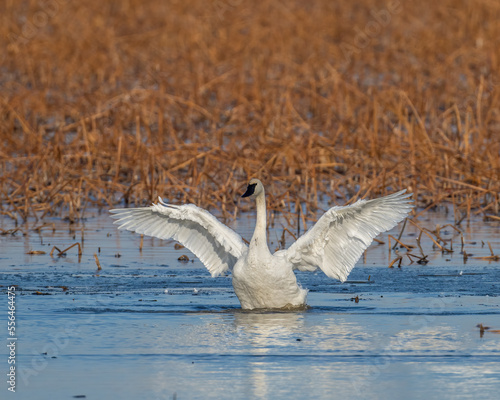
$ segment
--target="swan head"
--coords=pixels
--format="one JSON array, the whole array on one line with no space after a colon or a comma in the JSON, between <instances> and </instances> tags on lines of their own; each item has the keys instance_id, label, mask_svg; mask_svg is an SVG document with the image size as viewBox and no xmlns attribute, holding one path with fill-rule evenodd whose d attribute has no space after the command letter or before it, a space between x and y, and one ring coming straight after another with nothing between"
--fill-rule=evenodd
<instances>
[{"instance_id":1,"label":"swan head","mask_svg":"<svg viewBox=\"0 0 500 400\"><path fill-rule=\"evenodd\" d=\"M249 181L246 191L241 197L256 197L265 191L262 183L259 179L254 178Z\"/></svg>"}]
</instances>

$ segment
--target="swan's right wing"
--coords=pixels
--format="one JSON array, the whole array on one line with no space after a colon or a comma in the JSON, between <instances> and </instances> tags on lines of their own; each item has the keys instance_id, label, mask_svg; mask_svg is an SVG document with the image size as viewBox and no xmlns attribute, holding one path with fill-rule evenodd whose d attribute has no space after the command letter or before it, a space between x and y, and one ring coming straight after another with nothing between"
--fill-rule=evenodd
<instances>
[{"instance_id":1,"label":"swan's right wing","mask_svg":"<svg viewBox=\"0 0 500 400\"><path fill-rule=\"evenodd\" d=\"M149 236L165 239L173 239L181 243L197 256L213 276L217 276L232 268L238 259L247 248L240 235L219 221L209 212L191 204L177 206L164 203L160 197L158 203L149 207L126 209L111 209L112 217L118 220L114 223L119 225L119 229L125 229Z\"/></svg>"},{"instance_id":2,"label":"swan's right wing","mask_svg":"<svg viewBox=\"0 0 500 400\"><path fill-rule=\"evenodd\" d=\"M320 267L327 276L345 281L363 252L371 243L374 237L380 233L390 229L407 216L413 207L412 201L408 199L411 195L401 191L388 196L371 200L360 200L349 206L331 208L319 219L315 225L286 250L280 253L294 269L305 271L313 271Z\"/></svg>"}]
</instances>

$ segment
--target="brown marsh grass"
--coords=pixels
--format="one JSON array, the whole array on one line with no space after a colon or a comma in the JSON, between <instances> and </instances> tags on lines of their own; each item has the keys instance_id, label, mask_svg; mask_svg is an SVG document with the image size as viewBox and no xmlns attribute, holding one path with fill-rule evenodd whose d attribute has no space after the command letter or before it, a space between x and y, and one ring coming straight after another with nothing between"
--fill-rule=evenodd
<instances>
[{"instance_id":1,"label":"brown marsh grass","mask_svg":"<svg viewBox=\"0 0 500 400\"><path fill-rule=\"evenodd\" d=\"M300 203L306 216L313 217L323 200L344 203L362 197L373 197L404 188L414 193L419 205L427 209L449 202L454 204L456 223L474 213L499 219L500 163L500 2L487 0L399 1L275 1L246 2L241 0L193 1L23 1L5 0L0 19L0 201L2 214L22 224L29 217L62 216L74 221L82 217L88 208L148 204L160 195L172 202L192 202L230 218L249 205L237 200L250 176L260 177L266 184L269 208L288 214Z\"/></svg>"}]
</instances>

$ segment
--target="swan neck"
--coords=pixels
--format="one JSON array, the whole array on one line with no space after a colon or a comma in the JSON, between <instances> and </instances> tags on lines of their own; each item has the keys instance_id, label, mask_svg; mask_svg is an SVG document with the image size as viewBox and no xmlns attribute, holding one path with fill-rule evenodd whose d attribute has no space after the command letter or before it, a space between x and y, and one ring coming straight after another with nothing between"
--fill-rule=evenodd
<instances>
[{"instance_id":1,"label":"swan neck","mask_svg":"<svg viewBox=\"0 0 500 400\"><path fill-rule=\"evenodd\" d=\"M264 247L269 251L267 244L267 240L266 229L267 225L266 218L266 202L264 193L262 193L256 197L256 206L257 210L255 230L252 239L252 246L258 247L262 249Z\"/></svg>"}]
</instances>

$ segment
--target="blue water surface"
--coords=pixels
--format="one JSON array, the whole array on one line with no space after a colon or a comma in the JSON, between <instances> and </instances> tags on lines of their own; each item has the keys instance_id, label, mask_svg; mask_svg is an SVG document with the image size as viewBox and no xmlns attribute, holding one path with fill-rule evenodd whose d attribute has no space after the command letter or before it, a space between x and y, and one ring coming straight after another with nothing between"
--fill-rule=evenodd
<instances>
[{"instance_id":1,"label":"blue water surface","mask_svg":"<svg viewBox=\"0 0 500 400\"><path fill-rule=\"evenodd\" d=\"M498 262L475 258L490 255L488 240L494 249L500 251L499 223L478 221L463 228L465 251L471 255L465 264L460 236L452 229L445 228L441 235L452 240L453 252L443 253L423 236L421 244L429 260L427 264L410 263L406 256L400 268L388 268L390 261L407 250L401 248L389 252L387 232L379 237L385 244L372 244L344 284L330 279L321 272L298 274L298 280L308 290L308 309L294 312L262 311L242 311L232 289L230 275L213 279L196 258L186 249L175 250L173 243L145 237L141 252L139 235L117 231L108 216L92 212L82 225L75 226L56 221L55 232L49 226L38 233L27 228L0 237L0 291L3 301L0 329L7 340L7 287L16 284L16 393L9 393L6 379L0 386L1 398L32 399L325 399L432 399L495 399L500 389L500 334L490 331L500 329L500 266ZM253 227L253 218L245 216L230 225L249 240ZM429 213L418 222L432 230L438 224L445 225L447 216ZM83 244L83 254L79 258L76 247L68 250L65 256L49 255L54 245L62 249L76 242ZM407 226L401 238L402 242L415 244L419 233L415 227ZM284 226L279 223L269 231L270 247L276 247ZM8 373L8 348L4 345L0 358L3 372ZM398 237L401 225L388 234ZM25 254L32 250L46 251L40 255ZM177 261L184 253L192 262ZM481 334L478 324L491 327ZM97 270L94 254L98 257L102 270Z\"/></svg>"}]
</instances>

